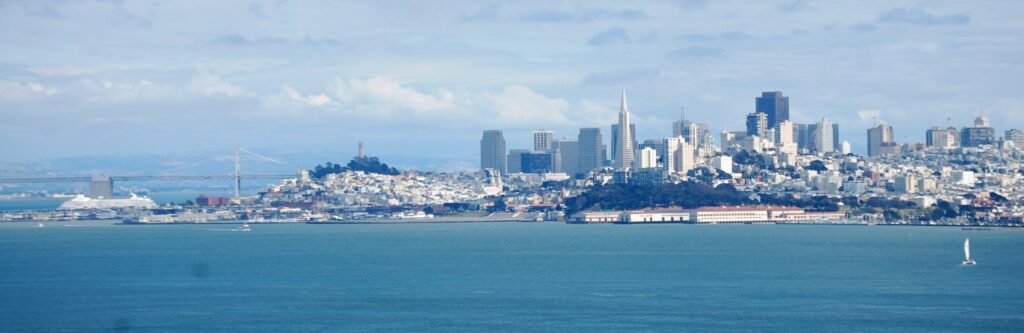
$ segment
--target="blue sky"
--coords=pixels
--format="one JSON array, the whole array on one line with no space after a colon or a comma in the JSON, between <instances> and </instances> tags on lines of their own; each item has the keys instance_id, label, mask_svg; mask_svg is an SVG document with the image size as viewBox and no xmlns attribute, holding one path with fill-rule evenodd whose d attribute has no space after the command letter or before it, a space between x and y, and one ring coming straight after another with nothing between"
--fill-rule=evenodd
<instances>
[{"instance_id":1,"label":"blue sky","mask_svg":"<svg viewBox=\"0 0 1024 333\"><path fill-rule=\"evenodd\" d=\"M575 137L579 127L602 127L606 140L617 109L619 88L626 88L640 138L666 137L682 106L690 119L711 123L714 131L740 130L760 91L781 90L790 97L792 119L809 123L824 117L841 124L842 136L863 152L865 129L877 120L893 124L899 142L921 142L929 125L964 127L982 111L999 130L1024 127L1024 96L1020 82L1024 74L1024 1L735 1L569 2L547 1L498 2L452 1L392 2L274 1L6 1L0 5L0 162L82 155L229 150L236 144L276 151L354 150L355 141L366 141L369 149L384 153L475 160L482 129L504 129L511 147L527 147L532 129L550 128L559 136Z\"/></svg>"}]
</instances>

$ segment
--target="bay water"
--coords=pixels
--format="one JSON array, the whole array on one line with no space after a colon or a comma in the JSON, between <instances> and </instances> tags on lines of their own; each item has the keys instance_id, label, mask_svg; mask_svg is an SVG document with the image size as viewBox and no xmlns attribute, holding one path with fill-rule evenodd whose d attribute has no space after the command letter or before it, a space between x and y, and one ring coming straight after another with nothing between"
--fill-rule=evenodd
<instances>
[{"instance_id":1,"label":"bay water","mask_svg":"<svg viewBox=\"0 0 1024 333\"><path fill-rule=\"evenodd\" d=\"M1013 230L969 231L947 227L774 225L570 225L558 223L474 223L362 225L252 225L252 232L236 232L233 225L168 225L136 226L97 222L48 222L40 229L33 223L0 223L0 332L337 332L688 332L997 332L1024 331L1024 232ZM977 266L961 266L963 240L969 236Z\"/></svg>"}]
</instances>

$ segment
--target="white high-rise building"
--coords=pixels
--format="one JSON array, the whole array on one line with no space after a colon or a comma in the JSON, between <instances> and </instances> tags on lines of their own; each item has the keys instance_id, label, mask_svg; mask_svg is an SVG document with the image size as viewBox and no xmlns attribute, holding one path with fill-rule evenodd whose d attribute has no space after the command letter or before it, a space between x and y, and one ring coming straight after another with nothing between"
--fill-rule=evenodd
<instances>
[{"instance_id":1,"label":"white high-rise building","mask_svg":"<svg viewBox=\"0 0 1024 333\"><path fill-rule=\"evenodd\" d=\"M544 129L533 131L534 151L548 151L552 149L552 142L554 138L553 131Z\"/></svg>"},{"instance_id":2,"label":"white high-rise building","mask_svg":"<svg viewBox=\"0 0 1024 333\"><path fill-rule=\"evenodd\" d=\"M676 160L678 155L677 151L679 150L680 145L685 143L685 139L680 136L667 138L664 139L665 154L662 157L663 167L668 175L676 172Z\"/></svg>"},{"instance_id":3,"label":"white high-rise building","mask_svg":"<svg viewBox=\"0 0 1024 333\"><path fill-rule=\"evenodd\" d=\"M684 175L688 172L696 167L695 152L696 146L681 138L678 138L680 142L678 148L674 153L674 165L675 172Z\"/></svg>"},{"instance_id":4,"label":"white high-rise building","mask_svg":"<svg viewBox=\"0 0 1024 333\"><path fill-rule=\"evenodd\" d=\"M821 153L829 153L833 152L835 147L832 123L827 118L823 118L817 125L813 135L815 148L816 152Z\"/></svg>"},{"instance_id":5,"label":"white high-rise building","mask_svg":"<svg viewBox=\"0 0 1024 333\"><path fill-rule=\"evenodd\" d=\"M885 144L894 143L894 136L893 129L890 125L884 124L880 124L867 130L868 154L870 156L875 156L882 155L886 152L882 148Z\"/></svg>"},{"instance_id":6,"label":"white high-rise building","mask_svg":"<svg viewBox=\"0 0 1024 333\"><path fill-rule=\"evenodd\" d=\"M715 156L715 157L711 159L712 166L718 170L721 170L727 173L732 173L732 157L725 155Z\"/></svg>"},{"instance_id":7,"label":"white high-rise building","mask_svg":"<svg viewBox=\"0 0 1024 333\"><path fill-rule=\"evenodd\" d=\"M843 140L841 144L840 145L840 153L844 155L849 155L852 151L852 147L848 140Z\"/></svg>"},{"instance_id":8,"label":"white high-rise building","mask_svg":"<svg viewBox=\"0 0 1024 333\"><path fill-rule=\"evenodd\" d=\"M626 170L632 168L635 156L633 144L630 125L630 116L627 105L625 90L623 88L621 96L621 106L619 116L617 139L616 148L614 152L615 168L618 170Z\"/></svg>"},{"instance_id":9,"label":"white high-rise building","mask_svg":"<svg viewBox=\"0 0 1024 333\"><path fill-rule=\"evenodd\" d=\"M643 169L650 168L658 168L658 162L657 164L658 157L657 150L653 148L648 147L641 149L639 156L639 168Z\"/></svg>"},{"instance_id":10,"label":"white high-rise building","mask_svg":"<svg viewBox=\"0 0 1024 333\"><path fill-rule=\"evenodd\" d=\"M789 143L794 143L793 130L793 122L787 120L780 123L776 131L775 143L779 146Z\"/></svg>"}]
</instances>

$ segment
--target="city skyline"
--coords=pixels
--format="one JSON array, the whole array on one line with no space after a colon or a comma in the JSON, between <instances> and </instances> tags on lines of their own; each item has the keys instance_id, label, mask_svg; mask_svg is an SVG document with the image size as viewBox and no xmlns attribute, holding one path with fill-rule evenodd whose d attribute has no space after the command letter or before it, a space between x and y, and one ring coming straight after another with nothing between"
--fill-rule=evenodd
<instances>
[{"instance_id":1,"label":"city skyline","mask_svg":"<svg viewBox=\"0 0 1024 333\"><path fill-rule=\"evenodd\" d=\"M714 134L744 129L744 116L756 110L751 100L766 91L781 91L790 98L790 119L795 123L815 123L824 117L842 126L856 153L867 152L863 131L880 121L896 127L896 142L925 142L924 131L933 126L962 128L983 112L999 132L1024 126L1024 103L1012 83L1022 73L1013 7L1021 4L936 2L846 3L812 4L795 0L754 4L725 2L566 3L544 7L521 4L484 4L469 6L446 2L428 5L287 3L254 1L194 4L143 2L134 3L16 2L0 6L0 47L4 48L0 69L0 162L99 154L185 153L239 145L285 151L328 151L366 140L379 152L452 158L476 163L480 128L503 128L510 147L525 147L533 130L548 127L559 137L572 137L578 129L615 123L618 88L629 88L637 139L668 136L682 106L691 121L710 124ZM372 29L381 17L403 17L387 29ZM765 12L785 19L754 25Z\"/></svg>"}]
</instances>

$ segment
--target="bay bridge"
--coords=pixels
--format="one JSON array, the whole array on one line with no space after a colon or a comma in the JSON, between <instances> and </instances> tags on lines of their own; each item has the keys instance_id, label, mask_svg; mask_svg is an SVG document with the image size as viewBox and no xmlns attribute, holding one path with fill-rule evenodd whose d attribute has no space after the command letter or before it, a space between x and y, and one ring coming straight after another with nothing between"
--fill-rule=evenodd
<instances>
[{"instance_id":1,"label":"bay bridge","mask_svg":"<svg viewBox=\"0 0 1024 333\"><path fill-rule=\"evenodd\" d=\"M284 165L290 165L284 162L252 152L240 147L235 148L235 168L233 174L210 175L149 175L115 176L100 175L86 176L40 177L12 178L0 178L0 184L58 183L90 182L90 196L112 198L114 181L177 181L200 180L233 180L234 192L236 200L240 195L241 180L256 180L260 179L269 180L295 178L296 174L241 174L241 152L260 159Z\"/></svg>"}]
</instances>

